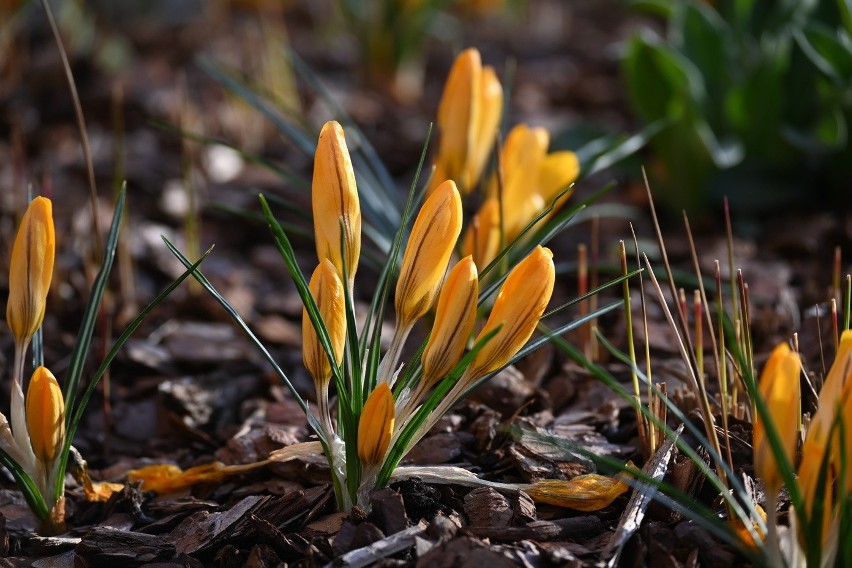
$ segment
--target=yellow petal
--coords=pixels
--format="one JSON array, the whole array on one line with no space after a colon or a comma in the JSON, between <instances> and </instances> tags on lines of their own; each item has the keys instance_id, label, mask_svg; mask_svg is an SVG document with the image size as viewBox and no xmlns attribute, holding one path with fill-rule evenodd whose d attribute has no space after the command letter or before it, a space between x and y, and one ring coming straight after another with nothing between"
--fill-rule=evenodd
<instances>
[{"instance_id":1,"label":"yellow petal","mask_svg":"<svg viewBox=\"0 0 852 568\"><path fill-rule=\"evenodd\" d=\"M398 324L403 328L409 326L431 308L446 270L451 255L461 230L462 218L462 209L460 196L453 181L447 180L439 186L426 200L415 221L405 251L396 290L395 304Z\"/></svg>"},{"instance_id":2,"label":"yellow petal","mask_svg":"<svg viewBox=\"0 0 852 568\"><path fill-rule=\"evenodd\" d=\"M734 530L741 542L745 543L750 549L755 549L759 546L754 540L751 531L748 530L742 520L738 518L735 518L730 521ZM752 527L754 531L763 539L765 536L758 523L753 521ZM765 523L767 516L764 510L759 505L755 504L755 509Z\"/></svg>"},{"instance_id":3,"label":"yellow petal","mask_svg":"<svg viewBox=\"0 0 852 568\"><path fill-rule=\"evenodd\" d=\"M478 275L476 266L471 257L467 256L458 263L449 273L442 287L438 300L433 328L422 356L424 386L430 386L448 374L460 359L472 331L475 319L478 296Z\"/></svg>"},{"instance_id":4,"label":"yellow petal","mask_svg":"<svg viewBox=\"0 0 852 568\"><path fill-rule=\"evenodd\" d=\"M9 280L9 294L7 306L7 322L13 334L18 342L28 342L42 323L45 311L46 297L51 283L55 253L55 236L51 201L43 197L36 197L30 204L22 220L14 243L11 260Z\"/></svg>"},{"instance_id":5,"label":"yellow petal","mask_svg":"<svg viewBox=\"0 0 852 568\"><path fill-rule=\"evenodd\" d=\"M493 68L489 67L484 67L481 74L480 102L478 119L476 123L471 124L472 136L470 151L465 166L465 173L461 176L460 188L463 193L467 194L476 186L481 176L496 139L502 113L503 97L502 87Z\"/></svg>"},{"instance_id":6,"label":"yellow petal","mask_svg":"<svg viewBox=\"0 0 852 568\"><path fill-rule=\"evenodd\" d=\"M121 492L124 488L124 484L108 482L91 482L87 485L84 485L83 488L86 499L90 502L107 502L112 496L115 493Z\"/></svg>"},{"instance_id":7,"label":"yellow petal","mask_svg":"<svg viewBox=\"0 0 852 568\"><path fill-rule=\"evenodd\" d=\"M335 362L339 366L343 358L346 330L344 289L336 269L329 259L323 259L316 268L309 283L309 287L330 338L335 357ZM305 366L316 383L321 384L326 383L331 376L332 370L328 357L322 346L306 309L303 309L302 331L303 349L303 359Z\"/></svg>"},{"instance_id":8,"label":"yellow petal","mask_svg":"<svg viewBox=\"0 0 852 568\"><path fill-rule=\"evenodd\" d=\"M50 463L56 455L64 441L65 429L64 402L61 388L53 375L47 368L40 366L34 371L27 390L26 407L27 428L29 433L32 447L35 456L45 464Z\"/></svg>"},{"instance_id":9,"label":"yellow petal","mask_svg":"<svg viewBox=\"0 0 852 568\"><path fill-rule=\"evenodd\" d=\"M500 326L499 330L476 355L467 373L471 381L502 368L527 341L535 329L550 299L553 290L555 278L555 271L551 250L538 246L511 271L500 290L486 324L477 338L477 342L488 333Z\"/></svg>"},{"instance_id":10,"label":"yellow petal","mask_svg":"<svg viewBox=\"0 0 852 568\"><path fill-rule=\"evenodd\" d=\"M502 201L503 209L503 224L506 242L513 240L541 209L543 201L536 190L538 172L545 158L549 141L549 134L544 128L532 128L520 123L512 129L507 136L501 155L503 174ZM492 197L497 197L497 179L492 182ZM530 196L537 196L536 205L530 206Z\"/></svg>"},{"instance_id":11,"label":"yellow petal","mask_svg":"<svg viewBox=\"0 0 852 568\"><path fill-rule=\"evenodd\" d=\"M438 161L446 177L437 180L433 175L428 192L431 193L445 178L454 179L464 188L468 188L469 180L465 168L473 143L473 125L479 124L481 90L483 86L481 60L479 52L472 47L459 54L449 72L437 113L437 122L440 133Z\"/></svg>"},{"instance_id":12,"label":"yellow petal","mask_svg":"<svg viewBox=\"0 0 852 568\"><path fill-rule=\"evenodd\" d=\"M363 463L372 465L381 463L386 453L392 437L395 420L395 404L392 392L387 383L381 382L369 396L362 411L359 423L357 451L359 457Z\"/></svg>"},{"instance_id":13,"label":"yellow petal","mask_svg":"<svg viewBox=\"0 0 852 568\"><path fill-rule=\"evenodd\" d=\"M345 251L350 285L354 279L360 254L361 242L361 214L354 174L342 127L335 120L325 123L321 131L315 155L312 185L312 204L317 253L320 261L328 257L342 277L343 271L343 258L341 254L341 240ZM341 239L341 225L343 229L343 238Z\"/></svg>"},{"instance_id":14,"label":"yellow petal","mask_svg":"<svg viewBox=\"0 0 852 568\"><path fill-rule=\"evenodd\" d=\"M798 415L800 405L799 380L801 365L799 355L791 351L787 343L781 343L772 352L760 378L759 387L760 395L766 404L780 438L789 463L794 463L794 454L796 446ZM753 442L755 470L766 485L768 490L776 492L780 489L782 483L777 460L769 442L763 421L758 417L755 421Z\"/></svg>"},{"instance_id":15,"label":"yellow petal","mask_svg":"<svg viewBox=\"0 0 852 568\"><path fill-rule=\"evenodd\" d=\"M500 253L500 233L499 204L496 198L488 198L483 203L479 210L472 220L465 234L462 245L463 254L472 256L476 266L485 267Z\"/></svg>"},{"instance_id":16,"label":"yellow petal","mask_svg":"<svg viewBox=\"0 0 852 568\"><path fill-rule=\"evenodd\" d=\"M544 480L533 484L526 492L537 502L588 512L597 511L610 505L614 499L628 490L629 485L617 477L608 477L596 474L588 474L578 476L568 481L558 480Z\"/></svg>"},{"instance_id":17,"label":"yellow petal","mask_svg":"<svg viewBox=\"0 0 852 568\"><path fill-rule=\"evenodd\" d=\"M537 192L543 199L545 206L549 206L552 201L573 182L577 179L580 167L578 159L575 153L570 151L560 151L547 154L541 162L538 173ZM571 192L567 192L559 201L566 201Z\"/></svg>"}]
</instances>

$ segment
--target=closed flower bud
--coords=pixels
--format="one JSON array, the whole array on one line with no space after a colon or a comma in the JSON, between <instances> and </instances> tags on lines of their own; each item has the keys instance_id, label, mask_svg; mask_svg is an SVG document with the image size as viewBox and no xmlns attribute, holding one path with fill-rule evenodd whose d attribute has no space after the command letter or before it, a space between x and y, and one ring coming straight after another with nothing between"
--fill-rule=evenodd
<instances>
[{"instance_id":1,"label":"closed flower bud","mask_svg":"<svg viewBox=\"0 0 852 568\"><path fill-rule=\"evenodd\" d=\"M453 181L447 180L437 188L425 201L415 221L404 253L401 270L397 284L395 302L398 326L404 328L408 327L430 309L433 304L450 258L461 230L462 218L462 208L460 196Z\"/></svg>"},{"instance_id":2,"label":"closed flower bud","mask_svg":"<svg viewBox=\"0 0 852 568\"><path fill-rule=\"evenodd\" d=\"M489 198L484 201L479 210L472 220L465 234L462 244L462 252L466 255L472 255L475 264L480 267L486 267L497 255L500 251L500 217L499 204L496 198Z\"/></svg>"},{"instance_id":3,"label":"closed flower bud","mask_svg":"<svg viewBox=\"0 0 852 568\"><path fill-rule=\"evenodd\" d=\"M477 338L477 342L486 335L499 327L495 335L479 350L466 374L471 381L504 367L528 340L535 329L551 297L555 280L555 269L550 249L538 246L512 270L501 287L485 326Z\"/></svg>"},{"instance_id":4,"label":"closed flower bud","mask_svg":"<svg viewBox=\"0 0 852 568\"><path fill-rule=\"evenodd\" d=\"M330 121L323 126L316 149L312 187L312 205L317 252L319 260L329 258L342 278L343 272L343 258L341 254L341 241L345 252L350 286L354 280L360 254L361 242L361 217L360 206L351 159L346 144L342 127L336 121ZM341 240L341 226L344 234Z\"/></svg>"},{"instance_id":5,"label":"closed flower bud","mask_svg":"<svg viewBox=\"0 0 852 568\"><path fill-rule=\"evenodd\" d=\"M64 401L61 388L52 373L41 365L34 371L27 391L26 406L26 412L27 426L33 451L36 457L44 463L49 463L55 458L64 440L65 430Z\"/></svg>"},{"instance_id":6,"label":"closed flower bud","mask_svg":"<svg viewBox=\"0 0 852 568\"><path fill-rule=\"evenodd\" d=\"M323 259L316 268L309 283L309 287L329 336L337 365L342 362L346 332L345 303L343 286L335 268L329 259ZM317 334L308 314L307 309L303 309L302 333L303 347L303 359L305 366L317 384L325 384L331 376L332 371L328 357L320 342Z\"/></svg>"},{"instance_id":7,"label":"closed flower bud","mask_svg":"<svg viewBox=\"0 0 852 568\"><path fill-rule=\"evenodd\" d=\"M775 428L778 433L788 461L793 463L796 446L798 415L800 402L799 387L799 380L801 364L799 355L791 351L786 343L782 343L774 349L760 377L759 392L766 405ZM776 493L780 490L782 482L778 463L769 441L764 423L759 414L755 421L753 442L755 471L766 485L767 489Z\"/></svg>"},{"instance_id":8,"label":"closed flower bud","mask_svg":"<svg viewBox=\"0 0 852 568\"><path fill-rule=\"evenodd\" d=\"M423 372L422 381L427 388L448 374L460 359L472 330L475 320L478 296L478 275L476 266L471 257L467 256L458 263L449 273L442 287L438 300L432 331L422 356Z\"/></svg>"},{"instance_id":9,"label":"closed flower bud","mask_svg":"<svg viewBox=\"0 0 852 568\"><path fill-rule=\"evenodd\" d=\"M51 201L43 197L36 197L30 204L22 220L13 246L9 279L9 294L7 306L7 322L18 343L27 343L40 326L44 318L46 299L52 277L55 253L55 237Z\"/></svg>"},{"instance_id":10,"label":"closed flower bud","mask_svg":"<svg viewBox=\"0 0 852 568\"><path fill-rule=\"evenodd\" d=\"M380 464L384 458L392 438L395 420L395 402L391 389L387 383L379 383L367 399L362 411L359 423L357 451L360 459L363 463L370 465Z\"/></svg>"},{"instance_id":11,"label":"closed flower bud","mask_svg":"<svg viewBox=\"0 0 852 568\"><path fill-rule=\"evenodd\" d=\"M838 409L844 413L844 422L848 431L848 418L852 409L852 342L852 330L845 330L842 335L834 361L826 377L819 395L818 406L809 424L802 450L802 458L797 474L808 515L812 514L813 504L818 499L824 499L826 504L823 510L823 535L825 540L833 513L832 496L835 485L835 477L841 468L840 434L834 431L831 448L828 444L831 430L836 422ZM823 488L824 492L822 496L817 495L821 467L825 459L829 460L827 475ZM846 435L847 456L852 443ZM847 475L847 493L850 485L850 476Z\"/></svg>"},{"instance_id":12,"label":"closed flower bud","mask_svg":"<svg viewBox=\"0 0 852 568\"><path fill-rule=\"evenodd\" d=\"M482 67L479 51L472 48L464 51L456 58L448 76L438 111L437 119L440 135L436 174L433 178L429 188L430 194L445 178L454 179L463 193L468 193L478 182L494 143L502 112L503 92L493 67Z\"/></svg>"}]
</instances>

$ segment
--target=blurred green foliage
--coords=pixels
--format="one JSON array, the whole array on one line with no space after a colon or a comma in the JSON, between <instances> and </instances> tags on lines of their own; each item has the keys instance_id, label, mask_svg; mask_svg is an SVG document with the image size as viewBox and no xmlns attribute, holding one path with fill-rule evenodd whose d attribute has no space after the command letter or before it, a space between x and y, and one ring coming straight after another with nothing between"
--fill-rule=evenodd
<instances>
[{"instance_id":1,"label":"blurred green foliage","mask_svg":"<svg viewBox=\"0 0 852 568\"><path fill-rule=\"evenodd\" d=\"M651 141L655 156L650 171L655 188L669 205L695 212L728 196L739 212L754 212L806 202L825 208L848 202L848 185L852 172L848 127L852 116L852 0L723 0L713 3L690 0L639 0L631 5L662 18L666 25L665 38L645 29L630 40L622 64L630 102L642 122L666 121L666 126Z\"/></svg>"}]
</instances>

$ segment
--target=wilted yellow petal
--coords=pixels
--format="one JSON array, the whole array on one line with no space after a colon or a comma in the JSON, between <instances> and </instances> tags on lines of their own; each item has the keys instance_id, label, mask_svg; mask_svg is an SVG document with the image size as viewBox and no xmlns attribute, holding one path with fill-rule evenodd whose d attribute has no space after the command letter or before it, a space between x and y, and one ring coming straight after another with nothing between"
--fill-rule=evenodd
<instances>
[{"instance_id":1,"label":"wilted yellow petal","mask_svg":"<svg viewBox=\"0 0 852 568\"><path fill-rule=\"evenodd\" d=\"M36 457L44 463L50 463L56 455L64 441L65 429L64 400L60 386L50 371L41 365L34 371L28 387L26 401L26 412L27 426L33 451Z\"/></svg>"},{"instance_id":2,"label":"wilted yellow petal","mask_svg":"<svg viewBox=\"0 0 852 568\"><path fill-rule=\"evenodd\" d=\"M781 343L772 352L760 378L759 385L759 392L767 407L780 438L789 463L794 463L794 454L796 446L798 415L800 405L799 380L801 364L799 355L793 352L786 343ZM759 415L755 421L753 442L755 470L770 491L779 492L782 483L777 460L769 442L764 424Z\"/></svg>"},{"instance_id":3,"label":"wilted yellow petal","mask_svg":"<svg viewBox=\"0 0 852 568\"><path fill-rule=\"evenodd\" d=\"M342 127L335 120L325 123L321 131L315 155L312 185L312 205L317 253L320 261L328 257L341 275L343 275L343 262L341 254L341 240L345 251L350 285L354 279L360 254L361 242L361 214L354 174ZM343 238L341 239L341 225L343 229Z\"/></svg>"},{"instance_id":4,"label":"wilted yellow petal","mask_svg":"<svg viewBox=\"0 0 852 568\"><path fill-rule=\"evenodd\" d=\"M755 542L750 530L748 530L740 518L735 518L730 521L734 530L741 542L742 542L751 549L756 549L759 545ZM755 504L754 507L764 523L766 522L767 516L764 510L759 505ZM752 526L753 530L763 539L765 536L758 523L754 522Z\"/></svg>"},{"instance_id":5,"label":"wilted yellow petal","mask_svg":"<svg viewBox=\"0 0 852 568\"><path fill-rule=\"evenodd\" d=\"M466 375L473 380L503 367L527 341L535 329L550 299L553 290L555 278L555 271L551 250L538 245L534 250L511 271L500 290L486 324L477 338L477 342L488 333L500 326L499 330L476 355Z\"/></svg>"},{"instance_id":6,"label":"wilted yellow petal","mask_svg":"<svg viewBox=\"0 0 852 568\"><path fill-rule=\"evenodd\" d=\"M174 492L199 483L218 483L229 476L250 471L267 465L268 461L264 461L241 465L226 466L220 462L214 462L193 467L184 471L177 466L169 464L159 464L128 471L127 476L129 482L141 481L141 489L161 494Z\"/></svg>"},{"instance_id":7,"label":"wilted yellow petal","mask_svg":"<svg viewBox=\"0 0 852 568\"><path fill-rule=\"evenodd\" d=\"M558 480L545 480L535 483L525 490L535 501L548 504L586 512L598 511L610 505L613 500L628 490L628 484L616 477L608 477L597 474L587 474L578 476L568 481Z\"/></svg>"},{"instance_id":8,"label":"wilted yellow petal","mask_svg":"<svg viewBox=\"0 0 852 568\"><path fill-rule=\"evenodd\" d=\"M342 362L346 335L345 296L343 285L333 264L327 259L323 259L314 271L309 284L310 290L329 335L337 366ZM307 309L303 309L302 331L303 349L303 359L305 366L317 384L326 384L333 373L329 359L320 342L318 336L308 315Z\"/></svg>"},{"instance_id":9,"label":"wilted yellow petal","mask_svg":"<svg viewBox=\"0 0 852 568\"><path fill-rule=\"evenodd\" d=\"M46 299L52 277L55 253L55 236L51 201L43 197L36 197L30 204L21 222L12 251L9 280L9 294L7 306L7 322L18 343L28 342L41 324L44 318Z\"/></svg>"},{"instance_id":10,"label":"wilted yellow petal","mask_svg":"<svg viewBox=\"0 0 852 568\"><path fill-rule=\"evenodd\" d=\"M90 482L89 486L84 484L83 488L86 499L90 502L107 502L112 496L115 493L121 492L124 488L124 484L108 482Z\"/></svg>"},{"instance_id":11,"label":"wilted yellow petal","mask_svg":"<svg viewBox=\"0 0 852 568\"><path fill-rule=\"evenodd\" d=\"M463 254L472 256L477 266L485 267L495 258L500 251L500 233L499 204L496 198L489 198L484 201L479 210L472 220L463 238L462 249Z\"/></svg>"},{"instance_id":12,"label":"wilted yellow petal","mask_svg":"<svg viewBox=\"0 0 852 568\"><path fill-rule=\"evenodd\" d=\"M402 328L409 326L431 308L446 270L451 255L461 230L462 218L462 208L460 196L453 181L447 180L439 186L426 200L415 221L404 254L399 278L397 282L395 303L398 325Z\"/></svg>"},{"instance_id":13,"label":"wilted yellow petal","mask_svg":"<svg viewBox=\"0 0 852 568\"><path fill-rule=\"evenodd\" d=\"M386 453L392 437L395 420L395 403L392 392L387 383L381 382L370 394L363 408L359 423L357 451L359 457L363 463L373 465L381 463Z\"/></svg>"},{"instance_id":14,"label":"wilted yellow petal","mask_svg":"<svg viewBox=\"0 0 852 568\"><path fill-rule=\"evenodd\" d=\"M448 374L460 359L471 333L475 319L478 296L478 275L476 266L471 257L467 256L458 263L449 273L442 287L438 300L432 331L422 356L423 372L422 380L425 387L430 386Z\"/></svg>"}]
</instances>

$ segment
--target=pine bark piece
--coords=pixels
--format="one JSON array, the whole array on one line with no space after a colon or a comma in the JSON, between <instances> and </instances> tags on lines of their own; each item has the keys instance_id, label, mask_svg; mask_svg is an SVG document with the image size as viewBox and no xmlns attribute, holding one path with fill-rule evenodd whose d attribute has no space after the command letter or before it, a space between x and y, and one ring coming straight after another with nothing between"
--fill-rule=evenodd
<instances>
[{"instance_id":1,"label":"pine bark piece","mask_svg":"<svg viewBox=\"0 0 852 568\"><path fill-rule=\"evenodd\" d=\"M513 513L508 499L497 491L489 487L479 487L467 494L464 499L464 510L472 527L508 527L512 519Z\"/></svg>"},{"instance_id":2,"label":"pine bark piece","mask_svg":"<svg viewBox=\"0 0 852 568\"><path fill-rule=\"evenodd\" d=\"M581 517L574 517L552 521L534 521L524 526L518 527L466 527L461 529L462 534L503 542L514 542L522 540L534 540L539 541L558 540L603 533L604 528L600 520L597 516L590 515Z\"/></svg>"},{"instance_id":3,"label":"pine bark piece","mask_svg":"<svg viewBox=\"0 0 852 568\"><path fill-rule=\"evenodd\" d=\"M371 497L372 511L369 518L386 534L390 535L406 529L409 525L402 496L397 492L389 488L383 488L372 492Z\"/></svg>"},{"instance_id":4,"label":"pine bark piece","mask_svg":"<svg viewBox=\"0 0 852 568\"><path fill-rule=\"evenodd\" d=\"M148 565L154 562L161 562L170 560L175 556L177 551L175 545L159 536L127 531L123 531L105 527L96 527L89 532L74 549L78 558L77 565L87 568L92 568L121 566L125 568Z\"/></svg>"}]
</instances>

